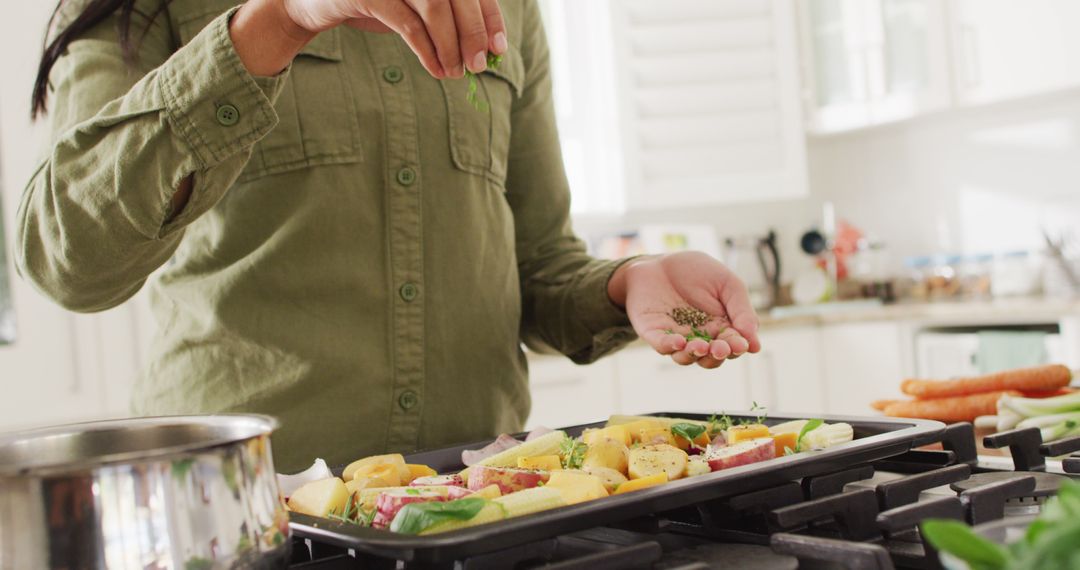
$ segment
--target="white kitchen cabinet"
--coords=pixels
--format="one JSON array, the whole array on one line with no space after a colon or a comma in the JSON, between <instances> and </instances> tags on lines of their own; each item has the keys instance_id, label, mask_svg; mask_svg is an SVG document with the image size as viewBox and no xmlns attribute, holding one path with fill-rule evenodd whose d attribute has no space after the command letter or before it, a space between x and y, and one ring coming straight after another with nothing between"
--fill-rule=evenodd
<instances>
[{"instance_id":1,"label":"white kitchen cabinet","mask_svg":"<svg viewBox=\"0 0 1080 570\"><path fill-rule=\"evenodd\" d=\"M1076 31L1080 26L1080 4L1074 0L954 0L951 4L952 40L956 63L954 80L958 101L962 104L976 104L1053 91L1080 85L1080 40Z\"/></svg>"},{"instance_id":2,"label":"white kitchen cabinet","mask_svg":"<svg viewBox=\"0 0 1080 570\"><path fill-rule=\"evenodd\" d=\"M619 0L610 2L615 80L614 96L618 111L620 154L628 210L645 210L796 197L808 193L793 7L791 0L732 0L714 1L686 0Z\"/></svg>"},{"instance_id":3,"label":"white kitchen cabinet","mask_svg":"<svg viewBox=\"0 0 1080 570\"><path fill-rule=\"evenodd\" d=\"M937 0L813 0L798 3L802 53L803 77L808 131L817 134L840 132L909 118L925 112L946 108L951 102L944 3Z\"/></svg>"},{"instance_id":4,"label":"white kitchen cabinet","mask_svg":"<svg viewBox=\"0 0 1080 570\"><path fill-rule=\"evenodd\" d=\"M613 357L609 357L585 366L575 364L564 356L529 353L530 390L532 397L532 412L525 426L529 429L540 426L554 428L604 420L610 415L618 412L618 398L615 381L615 365Z\"/></svg>"},{"instance_id":5,"label":"white kitchen cabinet","mask_svg":"<svg viewBox=\"0 0 1080 570\"><path fill-rule=\"evenodd\" d=\"M771 411L789 413L794 412L819 413L826 408L822 369L822 334L817 326L768 327L760 331L762 349L760 353L743 357L749 367L750 379L749 386L751 398Z\"/></svg>"},{"instance_id":6,"label":"white kitchen cabinet","mask_svg":"<svg viewBox=\"0 0 1080 570\"><path fill-rule=\"evenodd\" d=\"M751 409L752 401L750 393L748 369L745 357L726 363L718 369L708 370L695 366L678 366L669 357L661 356L647 346L636 345L617 354L614 358L617 374L620 412L629 414L668 411L680 411L710 413Z\"/></svg>"},{"instance_id":7,"label":"white kitchen cabinet","mask_svg":"<svg viewBox=\"0 0 1080 570\"><path fill-rule=\"evenodd\" d=\"M830 324L821 328L825 402L824 408L827 413L838 414L869 415L874 413L870 406L871 402L878 399L902 398L899 387L910 359L902 334L903 326L895 321L876 321L868 322Z\"/></svg>"}]
</instances>

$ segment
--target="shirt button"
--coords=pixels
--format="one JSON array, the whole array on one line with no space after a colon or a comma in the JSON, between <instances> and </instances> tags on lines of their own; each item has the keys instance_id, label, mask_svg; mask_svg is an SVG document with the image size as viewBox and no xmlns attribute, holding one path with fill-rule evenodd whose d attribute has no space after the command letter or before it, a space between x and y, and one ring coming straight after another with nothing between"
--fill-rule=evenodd
<instances>
[{"instance_id":1,"label":"shirt button","mask_svg":"<svg viewBox=\"0 0 1080 570\"><path fill-rule=\"evenodd\" d=\"M383 70L383 77L385 81L392 84L400 82L403 79L404 75L403 71L397 66L389 66Z\"/></svg>"},{"instance_id":2,"label":"shirt button","mask_svg":"<svg viewBox=\"0 0 1080 570\"><path fill-rule=\"evenodd\" d=\"M416 173L411 167L403 167L397 173L396 178L399 183L404 186L411 186L416 180Z\"/></svg>"},{"instance_id":3,"label":"shirt button","mask_svg":"<svg viewBox=\"0 0 1080 570\"><path fill-rule=\"evenodd\" d=\"M229 104L225 104L218 107L216 113L216 118L219 124L223 126L234 126L239 120L239 110L234 106Z\"/></svg>"},{"instance_id":4,"label":"shirt button","mask_svg":"<svg viewBox=\"0 0 1080 570\"><path fill-rule=\"evenodd\" d=\"M414 408L419 402L419 396L414 390L406 390L398 397L398 402L402 409L407 410Z\"/></svg>"},{"instance_id":5,"label":"shirt button","mask_svg":"<svg viewBox=\"0 0 1080 570\"><path fill-rule=\"evenodd\" d=\"M407 302L413 302L419 294L419 287L413 283L406 283L400 287L399 293L402 299Z\"/></svg>"}]
</instances>

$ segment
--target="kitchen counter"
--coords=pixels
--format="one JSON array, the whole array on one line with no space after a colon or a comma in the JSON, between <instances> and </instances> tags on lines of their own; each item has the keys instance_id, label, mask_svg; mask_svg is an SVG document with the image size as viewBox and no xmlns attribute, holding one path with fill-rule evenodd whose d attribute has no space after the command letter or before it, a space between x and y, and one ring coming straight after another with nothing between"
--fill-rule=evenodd
<instances>
[{"instance_id":1,"label":"kitchen counter","mask_svg":"<svg viewBox=\"0 0 1080 570\"><path fill-rule=\"evenodd\" d=\"M1032 297L983 301L907 302L885 305L866 302L844 302L825 304L814 307L782 307L770 312L760 312L760 319L762 328L786 326L834 324L873 321L894 321L898 320L972 324L995 323L1026 323L1036 321L1055 321L1065 316L1080 315L1080 300Z\"/></svg>"}]
</instances>

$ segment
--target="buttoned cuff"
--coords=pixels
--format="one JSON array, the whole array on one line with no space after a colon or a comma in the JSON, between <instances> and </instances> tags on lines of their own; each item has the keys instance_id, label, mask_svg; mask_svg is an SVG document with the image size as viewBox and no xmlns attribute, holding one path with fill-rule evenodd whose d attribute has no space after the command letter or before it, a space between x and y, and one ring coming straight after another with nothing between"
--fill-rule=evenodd
<instances>
[{"instance_id":1,"label":"buttoned cuff","mask_svg":"<svg viewBox=\"0 0 1080 570\"><path fill-rule=\"evenodd\" d=\"M236 52L229 33L229 23L237 7L215 19L184 47L179 50L160 68L159 81L165 104L165 114L172 129L189 145L201 169L210 168L253 145L276 126L278 118L273 106L285 82L287 71L270 78L255 78L248 71Z\"/></svg>"},{"instance_id":2,"label":"buttoned cuff","mask_svg":"<svg viewBox=\"0 0 1080 570\"><path fill-rule=\"evenodd\" d=\"M575 293L574 305L577 314L588 330L593 331L591 344L583 349L569 356L575 363L584 364L592 362L607 354L616 351L637 338L626 312L612 302L608 294L608 283L617 269L634 258L627 258L618 260L601 262L591 267L581 281Z\"/></svg>"}]
</instances>

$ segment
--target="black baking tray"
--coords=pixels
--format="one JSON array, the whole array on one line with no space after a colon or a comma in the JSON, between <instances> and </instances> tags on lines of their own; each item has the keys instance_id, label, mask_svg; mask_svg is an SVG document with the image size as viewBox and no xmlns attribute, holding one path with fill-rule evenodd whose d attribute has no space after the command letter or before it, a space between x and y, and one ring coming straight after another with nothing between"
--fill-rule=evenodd
<instances>
[{"instance_id":1,"label":"black baking tray","mask_svg":"<svg viewBox=\"0 0 1080 570\"><path fill-rule=\"evenodd\" d=\"M423 536L404 535L291 512L290 526L295 536L384 558L421 563L448 562L590 528L615 524L625 520L688 506L693 504L771 487L784 482L835 471L854 465L891 457L935 440L946 426L937 421L878 417L816 416L829 423L846 422L854 427L855 441L822 450L806 452L676 481L646 489L437 535ZM477 449L489 444L490 440L405 455L408 462L430 465L441 474L462 470L461 451L468 449ZM644 415L706 420L708 415L695 413L661 412ZM604 426L605 421L563 428L570 436L578 436L584 429ZM772 425L809 416L771 414L764 423ZM757 416L752 411L727 414L734 420L752 420Z\"/></svg>"}]
</instances>

